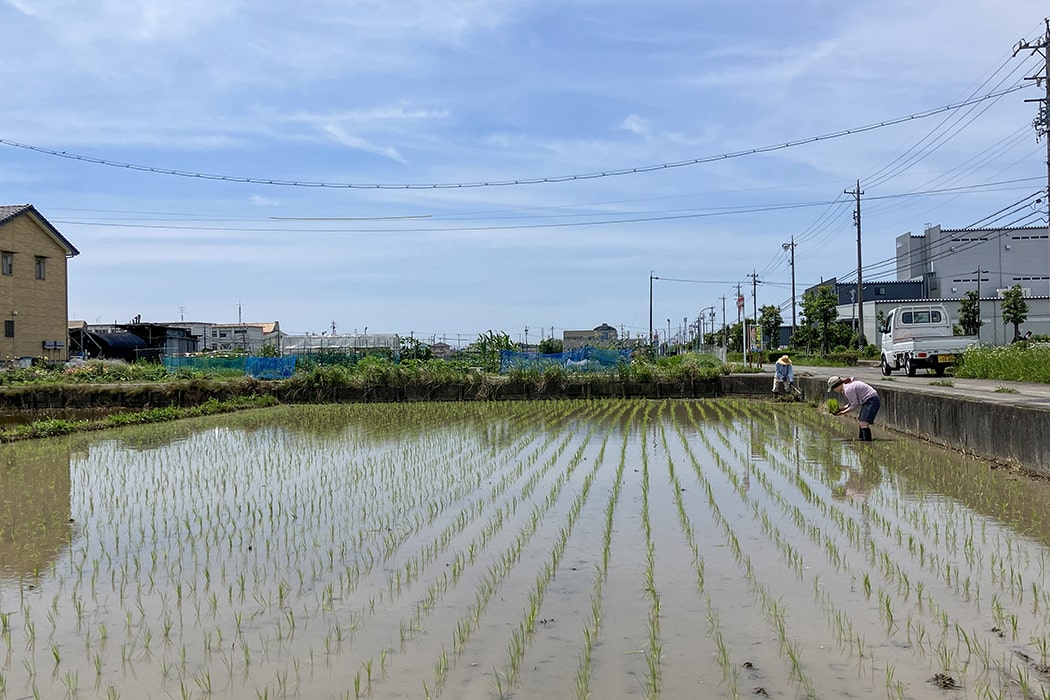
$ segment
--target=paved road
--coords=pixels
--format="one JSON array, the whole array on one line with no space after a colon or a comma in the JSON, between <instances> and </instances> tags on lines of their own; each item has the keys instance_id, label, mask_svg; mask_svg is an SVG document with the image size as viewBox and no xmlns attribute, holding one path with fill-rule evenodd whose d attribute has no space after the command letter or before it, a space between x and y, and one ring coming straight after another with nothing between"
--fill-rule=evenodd
<instances>
[{"instance_id":1,"label":"paved road","mask_svg":"<svg viewBox=\"0 0 1050 700\"><path fill-rule=\"evenodd\" d=\"M833 375L852 376L863 380L878 389L881 384L961 397L1034 407L1050 407L1050 385L1014 381L937 377L932 374L926 375L921 370L912 378L901 372L893 372L890 377L885 377L878 366L858 366L850 368L838 367L810 367L795 365L796 376L810 376L825 379ZM765 371L772 375L772 365L765 365ZM937 386L937 382L951 383L951 386Z\"/></svg>"}]
</instances>

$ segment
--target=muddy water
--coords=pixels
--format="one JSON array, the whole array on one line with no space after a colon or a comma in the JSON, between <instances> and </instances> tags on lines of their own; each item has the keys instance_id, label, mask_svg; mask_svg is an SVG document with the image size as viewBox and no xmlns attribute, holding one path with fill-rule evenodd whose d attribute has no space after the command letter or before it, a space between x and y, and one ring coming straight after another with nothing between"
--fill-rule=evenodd
<instances>
[{"instance_id":1,"label":"muddy water","mask_svg":"<svg viewBox=\"0 0 1050 700\"><path fill-rule=\"evenodd\" d=\"M1050 543L1049 485L881 431L871 445L848 441L844 425L803 406L748 402L649 402L612 401L292 407L0 447L0 697L438 697L462 698L781 697L847 698L1041 697L1050 690L1050 596L1044 588Z\"/></svg>"}]
</instances>

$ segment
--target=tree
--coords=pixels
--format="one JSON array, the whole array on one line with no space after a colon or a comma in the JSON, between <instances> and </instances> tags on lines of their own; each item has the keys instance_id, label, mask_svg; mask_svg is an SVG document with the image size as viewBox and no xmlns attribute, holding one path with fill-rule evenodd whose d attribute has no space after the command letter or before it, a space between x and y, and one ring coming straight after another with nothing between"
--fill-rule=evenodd
<instances>
[{"instance_id":1,"label":"tree","mask_svg":"<svg viewBox=\"0 0 1050 700\"><path fill-rule=\"evenodd\" d=\"M538 345L538 352L545 354L557 354L563 352L563 340L552 337L542 340Z\"/></svg>"},{"instance_id":2,"label":"tree","mask_svg":"<svg viewBox=\"0 0 1050 700\"><path fill-rule=\"evenodd\" d=\"M512 341L507 333L490 331L479 335L477 340L468 347L468 357L484 370L490 372L498 372L500 367L500 350L518 350L518 346Z\"/></svg>"},{"instance_id":3,"label":"tree","mask_svg":"<svg viewBox=\"0 0 1050 700\"><path fill-rule=\"evenodd\" d=\"M965 294L960 301L958 321L964 335L978 335L983 322L980 318L980 309L978 293L974 289Z\"/></svg>"},{"instance_id":4,"label":"tree","mask_svg":"<svg viewBox=\"0 0 1050 700\"><path fill-rule=\"evenodd\" d=\"M1023 290L1019 284L1015 284L1003 293L1001 307L1004 323L1012 324L1014 328L1014 335L1013 340L1016 341L1020 339L1020 325L1027 320L1029 309L1024 297Z\"/></svg>"},{"instance_id":5,"label":"tree","mask_svg":"<svg viewBox=\"0 0 1050 700\"><path fill-rule=\"evenodd\" d=\"M768 340L767 348L779 347L779 329L783 322L782 314L778 306L771 305L767 305L760 308L760 313L758 324L763 338Z\"/></svg>"},{"instance_id":6,"label":"tree","mask_svg":"<svg viewBox=\"0 0 1050 700\"><path fill-rule=\"evenodd\" d=\"M433 358L431 347L413 336L400 338L400 359L407 359L428 360Z\"/></svg>"},{"instance_id":7,"label":"tree","mask_svg":"<svg viewBox=\"0 0 1050 700\"><path fill-rule=\"evenodd\" d=\"M832 324L837 318L837 296L834 289L830 286L821 286L814 292L806 292L803 296L802 305L803 322L815 328L815 341L820 344L822 354L827 354L832 332Z\"/></svg>"}]
</instances>

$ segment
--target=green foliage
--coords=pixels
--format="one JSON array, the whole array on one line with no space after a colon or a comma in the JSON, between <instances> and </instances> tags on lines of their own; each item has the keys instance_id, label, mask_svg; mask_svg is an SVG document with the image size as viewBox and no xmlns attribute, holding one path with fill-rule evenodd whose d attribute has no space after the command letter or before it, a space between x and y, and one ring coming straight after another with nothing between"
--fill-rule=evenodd
<instances>
[{"instance_id":1,"label":"green foliage","mask_svg":"<svg viewBox=\"0 0 1050 700\"><path fill-rule=\"evenodd\" d=\"M774 348L779 346L779 329L783 322L782 314L778 306L772 305L761 306L758 324L759 328L766 347Z\"/></svg>"},{"instance_id":2,"label":"green foliage","mask_svg":"<svg viewBox=\"0 0 1050 700\"><path fill-rule=\"evenodd\" d=\"M1014 340L1020 339L1020 325L1027 320L1029 309L1024 297L1022 288L1019 284L1015 284L1003 293L1001 304L1003 323L1014 325Z\"/></svg>"},{"instance_id":3,"label":"green foliage","mask_svg":"<svg viewBox=\"0 0 1050 700\"><path fill-rule=\"evenodd\" d=\"M1006 346L997 347L989 346L972 346L965 351L954 370L954 376L959 377L1050 383L1050 346L1027 343L1016 343Z\"/></svg>"},{"instance_id":4,"label":"green foliage","mask_svg":"<svg viewBox=\"0 0 1050 700\"><path fill-rule=\"evenodd\" d=\"M76 429L76 422L60 419L45 419L47 420L37 421L24 426L20 426L14 430L19 437L32 438L42 438L51 437L73 433Z\"/></svg>"},{"instance_id":5,"label":"green foliage","mask_svg":"<svg viewBox=\"0 0 1050 700\"><path fill-rule=\"evenodd\" d=\"M802 325L808 326L813 329L812 341L820 347L822 353L827 353L834 335L833 326L838 314L836 308L838 300L834 288L830 286L820 286L816 292L809 291L804 294L801 302L803 319Z\"/></svg>"},{"instance_id":6,"label":"green foliage","mask_svg":"<svg viewBox=\"0 0 1050 700\"><path fill-rule=\"evenodd\" d=\"M518 351L518 346L510 338L507 333L490 331L479 335L478 339L468 347L467 352L468 358L484 371L494 373L499 371L501 349Z\"/></svg>"},{"instance_id":7,"label":"green foliage","mask_svg":"<svg viewBox=\"0 0 1050 700\"><path fill-rule=\"evenodd\" d=\"M840 410L840 405L838 399L834 398L828 398L825 402L825 407L828 412L833 414Z\"/></svg>"},{"instance_id":8,"label":"green foliage","mask_svg":"<svg viewBox=\"0 0 1050 700\"><path fill-rule=\"evenodd\" d=\"M156 382L168 380L171 376L162 365L143 361L131 363L121 361L92 360L75 365L34 365L28 368L18 368L0 373L0 384L69 384L135 382Z\"/></svg>"},{"instance_id":9,"label":"green foliage","mask_svg":"<svg viewBox=\"0 0 1050 700\"><path fill-rule=\"evenodd\" d=\"M79 432L134 425L165 422L193 416L209 415L253 408L271 407L278 403L274 396L265 395L261 396L239 396L226 401L210 400L198 406L192 407L177 407L173 406L152 408L139 411L129 411L110 414L101 419L87 420L46 419L0 431L0 442L29 439L54 437Z\"/></svg>"},{"instance_id":10,"label":"green foliage","mask_svg":"<svg viewBox=\"0 0 1050 700\"><path fill-rule=\"evenodd\" d=\"M977 335L983 323L980 317L980 309L978 293L973 289L964 295L960 302L959 308L958 323L962 331L962 335Z\"/></svg>"},{"instance_id":11,"label":"green foliage","mask_svg":"<svg viewBox=\"0 0 1050 700\"><path fill-rule=\"evenodd\" d=\"M400 339L400 349L399 353L402 360L406 359L415 360L428 360L432 358L433 354L430 345L429 345L411 336Z\"/></svg>"},{"instance_id":12,"label":"green foliage","mask_svg":"<svg viewBox=\"0 0 1050 700\"><path fill-rule=\"evenodd\" d=\"M551 337L543 340L538 344L538 352L545 354L557 354L563 352L563 340Z\"/></svg>"},{"instance_id":13,"label":"green foliage","mask_svg":"<svg viewBox=\"0 0 1050 700\"><path fill-rule=\"evenodd\" d=\"M280 354L276 346L273 342L268 342L261 347L255 354L260 357L279 357Z\"/></svg>"}]
</instances>

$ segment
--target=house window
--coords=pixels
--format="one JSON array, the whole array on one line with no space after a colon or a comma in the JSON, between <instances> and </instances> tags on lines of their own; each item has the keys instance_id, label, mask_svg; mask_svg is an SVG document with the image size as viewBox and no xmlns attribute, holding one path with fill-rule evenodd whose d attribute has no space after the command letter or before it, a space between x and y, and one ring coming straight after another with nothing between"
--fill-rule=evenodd
<instances>
[{"instance_id":1,"label":"house window","mask_svg":"<svg viewBox=\"0 0 1050 700\"><path fill-rule=\"evenodd\" d=\"M46 258L38 256L35 259L35 278L38 280L46 280Z\"/></svg>"},{"instance_id":2,"label":"house window","mask_svg":"<svg viewBox=\"0 0 1050 700\"><path fill-rule=\"evenodd\" d=\"M14 253L10 252L3 252L0 256L0 271L3 275L8 276L13 275L13 267Z\"/></svg>"},{"instance_id":3,"label":"house window","mask_svg":"<svg viewBox=\"0 0 1050 700\"><path fill-rule=\"evenodd\" d=\"M9 319L4 321L4 335L9 338L13 338L15 334L15 323L13 319Z\"/></svg>"}]
</instances>

